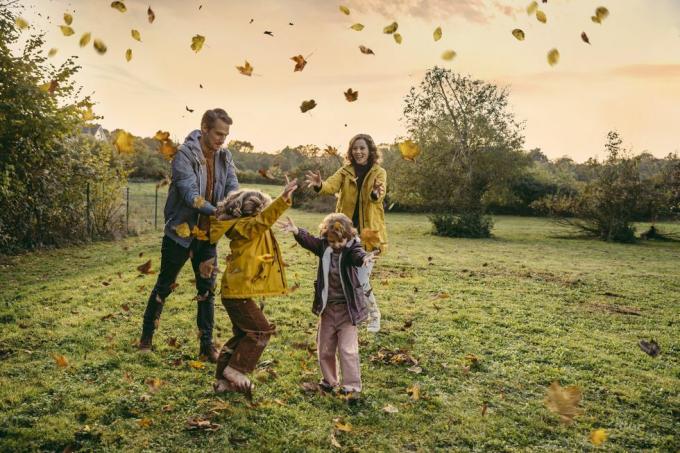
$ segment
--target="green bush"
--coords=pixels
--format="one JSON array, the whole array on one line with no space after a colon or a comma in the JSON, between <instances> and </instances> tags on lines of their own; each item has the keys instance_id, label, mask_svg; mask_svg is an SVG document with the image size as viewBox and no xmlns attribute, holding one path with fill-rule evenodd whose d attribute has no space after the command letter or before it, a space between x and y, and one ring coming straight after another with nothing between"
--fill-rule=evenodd
<instances>
[{"instance_id":1,"label":"green bush","mask_svg":"<svg viewBox=\"0 0 680 453\"><path fill-rule=\"evenodd\" d=\"M467 212L459 214L442 213L428 216L433 225L433 233L440 236L450 237L483 238L490 237L493 226L493 222L490 216L480 215L474 213Z\"/></svg>"}]
</instances>

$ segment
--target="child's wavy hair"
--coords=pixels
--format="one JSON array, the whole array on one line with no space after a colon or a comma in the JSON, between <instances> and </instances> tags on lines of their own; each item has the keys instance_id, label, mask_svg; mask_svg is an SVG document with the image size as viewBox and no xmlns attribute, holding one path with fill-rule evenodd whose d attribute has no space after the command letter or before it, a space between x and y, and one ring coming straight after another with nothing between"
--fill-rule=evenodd
<instances>
[{"instance_id":1,"label":"child's wavy hair","mask_svg":"<svg viewBox=\"0 0 680 453\"><path fill-rule=\"evenodd\" d=\"M218 207L223 207L225 213L220 216L220 220L243 217L253 216L258 214L271 204L272 200L270 196L258 190L247 190L244 189L230 192L225 199L218 203Z\"/></svg>"},{"instance_id":2,"label":"child's wavy hair","mask_svg":"<svg viewBox=\"0 0 680 453\"><path fill-rule=\"evenodd\" d=\"M349 240L353 238L357 235L357 231L354 227L351 220L345 214L339 213L332 213L325 217L319 226L320 232L320 236L333 241L345 239Z\"/></svg>"},{"instance_id":3,"label":"child's wavy hair","mask_svg":"<svg viewBox=\"0 0 680 453\"><path fill-rule=\"evenodd\" d=\"M360 139L364 140L367 146L369 152L367 164L370 168L375 163L380 163L381 157L377 147L373 139L370 135L366 134L357 134L350 140L348 148L346 155L346 159L350 164L355 162L352 153L352 149L356 141Z\"/></svg>"}]
</instances>

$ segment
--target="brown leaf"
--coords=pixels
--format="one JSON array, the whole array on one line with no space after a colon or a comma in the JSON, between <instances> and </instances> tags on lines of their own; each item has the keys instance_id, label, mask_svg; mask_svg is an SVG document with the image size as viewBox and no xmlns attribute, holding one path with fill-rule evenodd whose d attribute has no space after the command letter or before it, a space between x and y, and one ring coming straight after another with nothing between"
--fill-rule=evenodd
<instances>
[{"instance_id":1,"label":"brown leaf","mask_svg":"<svg viewBox=\"0 0 680 453\"><path fill-rule=\"evenodd\" d=\"M302 71L308 62L305 59L302 55L297 55L290 58L295 62L294 72Z\"/></svg>"},{"instance_id":2,"label":"brown leaf","mask_svg":"<svg viewBox=\"0 0 680 453\"><path fill-rule=\"evenodd\" d=\"M125 303L121 305L121 308L126 312L128 312L130 309L129 305L126 303Z\"/></svg>"},{"instance_id":3,"label":"brown leaf","mask_svg":"<svg viewBox=\"0 0 680 453\"><path fill-rule=\"evenodd\" d=\"M95 39L93 43L93 46L97 52L101 55L105 54L107 51L107 47L101 39Z\"/></svg>"},{"instance_id":4,"label":"brown leaf","mask_svg":"<svg viewBox=\"0 0 680 453\"><path fill-rule=\"evenodd\" d=\"M314 99L311 100L303 101L300 107L301 112L304 113L316 107L317 105Z\"/></svg>"},{"instance_id":5,"label":"brown leaf","mask_svg":"<svg viewBox=\"0 0 680 453\"><path fill-rule=\"evenodd\" d=\"M361 52L362 53L368 55L375 55L375 53L369 48L363 45L360 45L359 48Z\"/></svg>"},{"instance_id":6,"label":"brown leaf","mask_svg":"<svg viewBox=\"0 0 680 453\"><path fill-rule=\"evenodd\" d=\"M348 102L353 102L357 100L358 98L358 91L353 91L352 88L350 88L345 92L344 93L345 97Z\"/></svg>"},{"instance_id":7,"label":"brown leaf","mask_svg":"<svg viewBox=\"0 0 680 453\"><path fill-rule=\"evenodd\" d=\"M407 394L409 394L412 400L416 401L420 399L420 385L416 383L407 389Z\"/></svg>"},{"instance_id":8,"label":"brown leaf","mask_svg":"<svg viewBox=\"0 0 680 453\"><path fill-rule=\"evenodd\" d=\"M155 14L149 5L147 12L148 19L149 23L153 23L155 19Z\"/></svg>"},{"instance_id":9,"label":"brown leaf","mask_svg":"<svg viewBox=\"0 0 680 453\"><path fill-rule=\"evenodd\" d=\"M179 348L180 347L177 337L170 337L169 339L168 337L167 343L170 347L177 348Z\"/></svg>"},{"instance_id":10,"label":"brown leaf","mask_svg":"<svg viewBox=\"0 0 680 453\"><path fill-rule=\"evenodd\" d=\"M113 1L110 6L111 6L111 8L115 9L122 13L126 12L127 10L126 6L125 5L122 1Z\"/></svg>"},{"instance_id":11,"label":"brown leaf","mask_svg":"<svg viewBox=\"0 0 680 453\"><path fill-rule=\"evenodd\" d=\"M151 426L153 423L154 422L150 419L148 418L143 418L139 420L138 421L138 425L143 428L147 428Z\"/></svg>"},{"instance_id":12,"label":"brown leaf","mask_svg":"<svg viewBox=\"0 0 680 453\"><path fill-rule=\"evenodd\" d=\"M589 40L589 38L585 32L583 32L582 31L581 36L582 41L588 44L591 44Z\"/></svg>"},{"instance_id":13,"label":"brown leaf","mask_svg":"<svg viewBox=\"0 0 680 453\"><path fill-rule=\"evenodd\" d=\"M151 393L155 393L159 390L162 383L160 379L156 378L148 378L145 382L147 385Z\"/></svg>"},{"instance_id":14,"label":"brown leaf","mask_svg":"<svg viewBox=\"0 0 680 453\"><path fill-rule=\"evenodd\" d=\"M236 66L236 69L242 74L246 76L252 76L253 70L254 69L246 59L244 66Z\"/></svg>"},{"instance_id":15,"label":"brown leaf","mask_svg":"<svg viewBox=\"0 0 680 453\"><path fill-rule=\"evenodd\" d=\"M141 265L137 267L137 270L142 274L152 274L155 272L151 270L151 260L148 260L148 261Z\"/></svg>"},{"instance_id":16,"label":"brown leaf","mask_svg":"<svg viewBox=\"0 0 680 453\"><path fill-rule=\"evenodd\" d=\"M58 354L54 354L53 357L57 366L61 368L67 368L69 364L68 360L65 356Z\"/></svg>"},{"instance_id":17,"label":"brown leaf","mask_svg":"<svg viewBox=\"0 0 680 453\"><path fill-rule=\"evenodd\" d=\"M547 408L551 411L559 415L563 423L568 424L572 423L575 416L580 414L582 411L578 406L581 400L582 396L580 389L575 386L570 386L565 388L561 387L559 383L556 381L552 383L547 392L544 402Z\"/></svg>"},{"instance_id":18,"label":"brown leaf","mask_svg":"<svg viewBox=\"0 0 680 453\"><path fill-rule=\"evenodd\" d=\"M660 347L655 340L651 340L648 342L644 340L640 340L639 345L640 349L652 357L657 357L660 352Z\"/></svg>"},{"instance_id":19,"label":"brown leaf","mask_svg":"<svg viewBox=\"0 0 680 453\"><path fill-rule=\"evenodd\" d=\"M266 179L271 180L275 180L275 178L271 176L268 172L268 169L262 168L261 167L258 171L259 174Z\"/></svg>"}]
</instances>

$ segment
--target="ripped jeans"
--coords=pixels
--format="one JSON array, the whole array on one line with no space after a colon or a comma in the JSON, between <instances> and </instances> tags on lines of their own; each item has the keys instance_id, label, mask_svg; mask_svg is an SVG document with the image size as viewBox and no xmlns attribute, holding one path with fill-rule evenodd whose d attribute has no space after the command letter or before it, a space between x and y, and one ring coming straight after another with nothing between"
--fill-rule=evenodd
<instances>
[{"instance_id":1,"label":"ripped jeans","mask_svg":"<svg viewBox=\"0 0 680 453\"><path fill-rule=\"evenodd\" d=\"M217 253L216 244L211 244L207 241L193 240L189 248L184 248L165 235L162 242L160 271L156 283L148 300L143 322L142 339L150 339L158 326L161 314L167 298L173 290L178 275L185 263L190 257L195 276L197 295L197 326L200 331L200 343L206 345L212 344L212 337L214 322L214 293L217 270Z\"/></svg>"},{"instance_id":2,"label":"ripped jeans","mask_svg":"<svg viewBox=\"0 0 680 453\"><path fill-rule=\"evenodd\" d=\"M254 370L261 355L268 343L269 339L276 329L275 325L269 323L259 306L251 299L223 299L222 302L229 316L233 326L233 337L224 344L217 361L216 378L223 379L222 371L228 366L242 373L249 373Z\"/></svg>"}]
</instances>

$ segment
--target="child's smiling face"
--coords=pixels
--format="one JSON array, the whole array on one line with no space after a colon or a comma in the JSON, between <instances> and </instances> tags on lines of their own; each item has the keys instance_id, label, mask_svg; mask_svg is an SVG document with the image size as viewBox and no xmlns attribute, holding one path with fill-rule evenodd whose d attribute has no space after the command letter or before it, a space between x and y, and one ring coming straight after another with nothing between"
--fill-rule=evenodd
<instances>
[{"instance_id":1,"label":"child's smiling face","mask_svg":"<svg viewBox=\"0 0 680 453\"><path fill-rule=\"evenodd\" d=\"M338 251L343 249L347 243L348 242L347 238L339 238L339 239L335 237L333 238L329 238L328 240L330 245L334 251Z\"/></svg>"}]
</instances>

